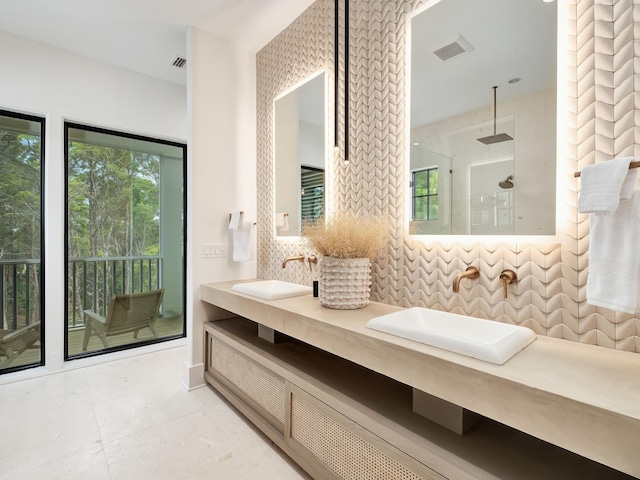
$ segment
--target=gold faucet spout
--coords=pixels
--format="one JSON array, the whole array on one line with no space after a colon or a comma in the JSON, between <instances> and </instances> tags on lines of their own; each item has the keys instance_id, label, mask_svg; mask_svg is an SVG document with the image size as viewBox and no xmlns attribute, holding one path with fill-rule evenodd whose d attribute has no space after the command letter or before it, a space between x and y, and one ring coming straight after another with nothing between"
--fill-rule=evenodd
<instances>
[{"instance_id":1,"label":"gold faucet spout","mask_svg":"<svg viewBox=\"0 0 640 480\"><path fill-rule=\"evenodd\" d=\"M282 264L282 269L286 268L286 264L291 261L299 261L304 262L304 255L298 255L300 256L289 257L284 260Z\"/></svg>"},{"instance_id":2,"label":"gold faucet spout","mask_svg":"<svg viewBox=\"0 0 640 480\"><path fill-rule=\"evenodd\" d=\"M453 286L453 292L459 292L459 288L460 282L463 278L476 279L479 277L479 271L475 266L470 266L463 272L458 273L454 279Z\"/></svg>"}]
</instances>

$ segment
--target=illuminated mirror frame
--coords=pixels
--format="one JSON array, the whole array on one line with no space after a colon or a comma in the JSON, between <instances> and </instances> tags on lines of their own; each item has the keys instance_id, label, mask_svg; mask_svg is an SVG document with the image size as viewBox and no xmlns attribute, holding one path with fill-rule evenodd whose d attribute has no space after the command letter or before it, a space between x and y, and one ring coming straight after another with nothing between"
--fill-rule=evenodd
<instances>
[{"instance_id":1,"label":"illuminated mirror frame","mask_svg":"<svg viewBox=\"0 0 640 480\"><path fill-rule=\"evenodd\" d=\"M323 102L324 122L324 166L325 170L324 189L324 212L326 217L329 208L328 193L330 182L328 155L330 151L329 104L328 105L329 82L326 69L321 69L309 75L275 97L272 104L272 126L273 124L272 155L273 160L272 165L273 190L272 193L273 203L272 207L273 229L273 235L276 240L283 240L301 237L301 232L293 232L289 235L279 235L277 227L275 225L277 195L276 196L277 180L276 131L277 126L276 121L276 102L319 76L324 75L324 98Z\"/></svg>"},{"instance_id":2,"label":"illuminated mirror frame","mask_svg":"<svg viewBox=\"0 0 640 480\"><path fill-rule=\"evenodd\" d=\"M407 15L406 26L405 73L405 144L404 203L404 232L406 237L414 240L427 242L464 243L472 242L483 243L512 243L516 242L543 243L561 243L563 238L567 213L567 199L565 183L571 170L566 153L567 146L568 108L567 72L568 68L568 29L567 0L555 0L557 11L557 73L556 86L557 90L556 111L556 220L555 235L416 235L410 233L410 220L412 216L412 205L411 190L409 186L410 168L411 134L411 54L412 50L411 33L413 17L419 15L443 0L430 0Z\"/></svg>"}]
</instances>

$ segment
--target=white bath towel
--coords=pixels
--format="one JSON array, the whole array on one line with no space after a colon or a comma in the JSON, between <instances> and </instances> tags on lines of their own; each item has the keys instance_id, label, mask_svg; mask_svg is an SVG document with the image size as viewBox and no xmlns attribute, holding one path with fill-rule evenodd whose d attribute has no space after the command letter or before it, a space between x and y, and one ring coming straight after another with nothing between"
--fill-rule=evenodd
<instances>
[{"instance_id":1,"label":"white bath towel","mask_svg":"<svg viewBox=\"0 0 640 480\"><path fill-rule=\"evenodd\" d=\"M233 261L240 262L250 261L253 257L253 249L252 234L254 225L252 221L248 221L245 219L241 219L238 223L237 227L233 232Z\"/></svg>"},{"instance_id":2,"label":"white bath towel","mask_svg":"<svg viewBox=\"0 0 640 480\"><path fill-rule=\"evenodd\" d=\"M583 169L581 175L581 186L578 209L582 213L595 213L607 215L615 212L618 207L621 198L630 198L634 190L637 176L637 169L628 170L633 157L624 157L626 158L615 159L588 166Z\"/></svg>"},{"instance_id":3,"label":"white bath towel","mask_svg":"<svg viewBox=\"0 0 640 480\"><path fill-rule=\"evenodd\" d=\"M276 213L275 220L275 225L279 232L285 232L289 230L288 215L287 213Z\"/></svg>"},{"instance_id":4,"label":"white bath towel","mask_svg":"<svg viewBox=\"0 0 640 480\"><path fill-rule=\"evenodd\" d=\"M589 270L586 293L588 303L628 313L636 313L640 304L640 249L637 242L640 237L640 191L636 191L630 199L621 201L616 211L609 215L590 214Z\"/></svg>"}]
</instances>

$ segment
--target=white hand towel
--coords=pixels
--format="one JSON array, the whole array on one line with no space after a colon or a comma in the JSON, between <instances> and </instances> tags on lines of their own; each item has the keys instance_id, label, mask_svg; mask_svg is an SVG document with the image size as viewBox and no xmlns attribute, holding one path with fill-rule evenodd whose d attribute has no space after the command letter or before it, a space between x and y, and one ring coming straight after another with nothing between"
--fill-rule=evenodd
<instances>
[{"instance_id":1,"label":"white hand towel","mask_svg":"<svg viewBox=\"0 0 640 480\"><path fill-rule=\"evenodd\" d=\"M240 262L250 261L253 257L252 240L253 222L244 220L246 221L240 221L237 227L233 232L233 261Z\"/></svg>"},{"instance_id":2,"label":"white hand towel","mask_svg":"<svg viewBox=\"0 0 640 480\"><path fill-rule=\"evenodd\" d=\"M628 313L634 313L638 311L640 295L639 283L640 267L640 249L637 242L640 237L640 191L636 191L631 199L621 201L616 211L610 215L590 214L589 270L586 293L588 304L604 307Z\"/></svg>"},{"instance_id":3,"label":"white hand towel","mask_svg":"<svg viewBox=\"0 0 640 480\"><path fill-rule=\"evenodd\" d=\"M633 197L637 181L638 173L638 168L632 168L634 169L629 169L627 175L626 175L621 188L620 200L627 200Z\"/></svg>"},{"instance_id":4,"label":"white hand towel","mask_svg":"<svg viewBox=\"0 0 640 480\"><path fill-rule=\"evenodd\" d=\"M583 169L581 175L581 188L578 208L580 213L598 213L606 215L611 214L617 210L622 195L629 199L635 187L635 180L637 176L637 169L629 170L629 166L634 157L624 157L626 158L615 159L588 166ZM623 193L623 183L625 186Z\"/></svg>"},{"instance_id":5,"label":"white hand towel","mask_svg":"<svg viewBox=\"0 0 640 480\"><path fill-rule=\"evenodd\" d=\"M231 218L229 222L229 229L232 230L236 230L238 227L241 216L242 215L241 211L236 211L232 213Z\"/></svg>"},{"instance_id":6,"label":"white hand towel","mask_svg":"<svg viewBox=\"0 0 640 480\"><path fill-rule=\"evenodd\" d=\"M275 221L275 225L277 229L278 227L279 232L284 232L289 230L288 215L287 213L276 213Z\"/></svg>"}]
</instances>

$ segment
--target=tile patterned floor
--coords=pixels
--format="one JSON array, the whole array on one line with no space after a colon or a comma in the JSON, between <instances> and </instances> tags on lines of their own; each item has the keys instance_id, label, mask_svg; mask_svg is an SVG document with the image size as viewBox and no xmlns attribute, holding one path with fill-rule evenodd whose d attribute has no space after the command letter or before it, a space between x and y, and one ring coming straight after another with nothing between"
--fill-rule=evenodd
<instances>
[{"instance_id":1,"label":"tile patterned floor","mask_svg":"<svg viewBox=\"0 0 640 480\"><path fill-rule=\"evenodd\" d=\"M182 367L186 354L186 346L1 386L0 393L0 480L49 480L60 479L116 480L137 479L203 480L208 479L279 480L310 479L305 473L287 459L281 451L251 425L219 395L207 387L187 393L181 385Z\"/></svg>"}]
</instances>

